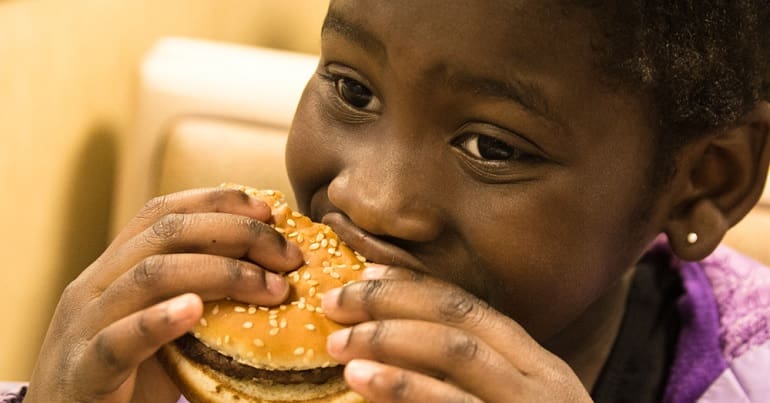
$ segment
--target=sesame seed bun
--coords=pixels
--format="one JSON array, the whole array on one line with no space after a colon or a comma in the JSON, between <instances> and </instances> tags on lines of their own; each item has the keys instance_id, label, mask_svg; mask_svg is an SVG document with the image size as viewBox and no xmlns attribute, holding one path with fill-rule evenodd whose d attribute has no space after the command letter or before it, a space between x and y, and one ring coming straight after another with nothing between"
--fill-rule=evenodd
<instances>
[{"instance_id":1,"label":"sesame seed bun","mask_svg":"<svg viewBox=\"0 0 770 403\"><path fill-rule=\"evenodd\" d=\"M360 396L348 390L342 378L341 367L329 355L325 348L327 335L343 327L325 318L320 304L324 292L359 279L366 260L351 249L326 225L312 222L309 218L291 210L279 191L261 190L235 185L224 185L239 189L268 203L272 209L271 225L289 241L299 245L306 262L297 270L286 274L291 290L285 305L270 307L255 306L227 300L204 303L204 314L200 321L188 335L163 347L159 354L160 360L190 402L230 401L267 403L272 402L364 402Z\"/></svg>"}]
</instances>

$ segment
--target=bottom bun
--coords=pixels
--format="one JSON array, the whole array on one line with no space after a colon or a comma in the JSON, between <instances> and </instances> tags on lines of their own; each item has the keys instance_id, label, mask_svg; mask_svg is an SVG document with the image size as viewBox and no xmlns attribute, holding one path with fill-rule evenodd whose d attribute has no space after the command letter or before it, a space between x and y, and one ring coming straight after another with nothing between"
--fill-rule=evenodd
<instances>
[{"instance_id":1,"label":"bottom bun","mask_svg":"<svg viewBox=\"0 0 770 403\"><path fill-rule=\"evenodd\" d=\"M358 394L349 390L341 377L334 378L321 385L307 383L287 385L279 384L267 384L231 378L205 365L194 362L183 355L174 343L169 343L159 350L158 357L185 397L192 403L225 402L252 403L290 403L294 402L317 403L363 403L366 401Z\"/></svg>"}]
</instances>

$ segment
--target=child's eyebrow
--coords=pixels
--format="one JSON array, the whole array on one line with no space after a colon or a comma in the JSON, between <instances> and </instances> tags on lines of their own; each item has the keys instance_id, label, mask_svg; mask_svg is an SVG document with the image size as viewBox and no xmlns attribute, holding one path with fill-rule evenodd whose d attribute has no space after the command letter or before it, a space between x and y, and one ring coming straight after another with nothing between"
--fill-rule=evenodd
<instances>
[{"instance_id":1,"label":"child's eyebrow","mask_svg":"<svg viewBox=\"0 0 770 403\"><path fill-rule=\"evenodd\" d=\"M333 32L359 45L372 53L379 59L383 60L387 59L387 53L386 48L381 40L376 35L357 24L346 20L333 9L330 9L323 23L321 33L322 39L328 32Z\"/></svg>"},{"instance_id":2,"label":"child's eyebrow","mask_svg":"<svg viewBox=\"0 0 770 403\"><path fill-rule=\"evenodd\" d=\"M485 97L498 98L511 101L521 106L530 112L541 117L554 124L561 126L561 120L555 115L546 98L544 90L536 83L517 80L503 80L477 75L473 73L461 70L450 74L447 78L446 83L453 91L466 92Z\"/></svg>"}]
</instances>

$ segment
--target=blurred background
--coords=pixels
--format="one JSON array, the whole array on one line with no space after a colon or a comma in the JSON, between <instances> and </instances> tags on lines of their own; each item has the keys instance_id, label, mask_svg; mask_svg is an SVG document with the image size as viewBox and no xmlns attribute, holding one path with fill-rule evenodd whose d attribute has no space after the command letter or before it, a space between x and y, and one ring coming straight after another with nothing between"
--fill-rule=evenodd
<instances>
[{"instance_id":1,"label":"blurred background","mask_svg":"<svg viewBox=\"0 0 770 403\"><path fill-rule=\"evenodd\" d=\"M139 64L157 39L167 36L181 36L276 48L314 54L318 51L320 26L328 1L317 0L0 0L0 219L0 285L3 297L0 331L0 380L27 380L57 299L63 287L100 254L110 238L109 226L120 154L130 134L137 108Z\"/></svg>"}]
</instances>

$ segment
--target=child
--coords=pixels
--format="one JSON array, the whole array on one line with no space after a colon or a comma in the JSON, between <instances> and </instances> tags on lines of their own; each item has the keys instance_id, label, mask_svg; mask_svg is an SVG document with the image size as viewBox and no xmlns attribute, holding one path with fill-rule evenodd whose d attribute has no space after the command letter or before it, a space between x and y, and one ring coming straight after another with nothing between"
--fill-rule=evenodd
<instances>
[{"instance_id":1,"label":"child","mask_svg":"<svg viewBox=\"0 0 770 403\"><path fill-rule=\"evenodd\" d=\"M325 295L324 310L330 318L351 326L329 337L328 351L346 365L345 378L353 389L375 402L458 401L466 402L619 401L726 402L770 399L766 376L770 368L770 271L725 249L717 248L726 230L740 220L759 199L770 162L770 4L765 0L726 1L576 2L551 0L421 1L333 0L323 28L321 61L300 102L287 147L287 166L300 210L331 225L349 245L377 263L362 281ZM235 191L212 189L170 195L150 202L102 255L64 291L27 392L28 401L174 401L180 396L152 357L157 348L188 331L201 315L201 301L230 297L251 303L280 304L288 287L277 273L298 267L302 256L265 225L268 208Z\"/></svg>"}]
</instances>

